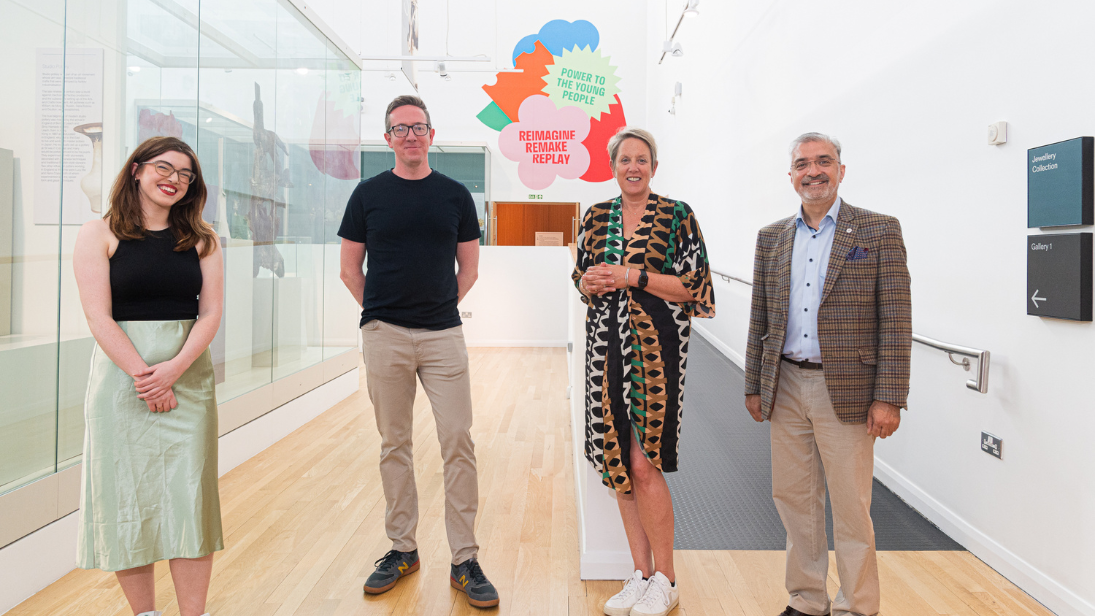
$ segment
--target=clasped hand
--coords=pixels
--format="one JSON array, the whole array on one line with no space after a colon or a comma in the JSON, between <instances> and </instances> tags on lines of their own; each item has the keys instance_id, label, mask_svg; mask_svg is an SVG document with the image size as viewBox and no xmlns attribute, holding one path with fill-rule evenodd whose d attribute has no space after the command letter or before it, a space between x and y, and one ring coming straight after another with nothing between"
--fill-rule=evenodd
<instances>
[{"instance_id":1,"label":"clasped hand","mask_svg":"<svg viewBox=\"0 0 1095 616\"><path fill-rule=\"evenodd\" d=\"M146 368L134 375L135 386L139 399L144 400L152 412L166 412L178 407L172 387L181 375L183 371L176 362L170 360Z\"/></svg>"},{"instance_id":2,"label":"clasped hand","mask_svg":"<svg viewBox=\"0 0 1095 616\"><path fill-rule=\"evenodd\" d=\"M628 268L620 265L602 263L589 268L582 276L582 285L589 294L600 296L627 287L627 278Z\"/></svg>"}]
</instances>

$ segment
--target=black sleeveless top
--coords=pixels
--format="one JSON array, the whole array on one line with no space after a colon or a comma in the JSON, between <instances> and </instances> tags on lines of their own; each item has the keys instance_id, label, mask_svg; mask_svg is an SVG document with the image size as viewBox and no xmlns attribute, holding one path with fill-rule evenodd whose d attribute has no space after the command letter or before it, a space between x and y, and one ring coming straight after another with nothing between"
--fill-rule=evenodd
<instances>
[{"instance_id":1,"label":"black sleeveless top","mask_svg":"<svg viewBox=\"0 0 1095 616\"><path fill-rule=\"evenodd\" d=\"M196 319L198 315L198 298L203 280L196 247L183 252L175 252L176 237L170 228L164 230L147 232L147 236L140 240L121 240L114 254L110 259L110 281L112 300L112 316L115 321L163 321Z\"/></svg>"}]
</instances>

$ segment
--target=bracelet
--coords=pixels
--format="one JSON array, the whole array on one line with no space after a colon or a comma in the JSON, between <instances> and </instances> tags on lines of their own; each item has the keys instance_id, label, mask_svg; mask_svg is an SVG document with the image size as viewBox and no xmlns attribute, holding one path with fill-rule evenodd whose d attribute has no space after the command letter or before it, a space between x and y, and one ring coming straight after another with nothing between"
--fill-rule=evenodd
<instances>
[{"instance_id":1,"label":"bracelet","mask_svg":"<svg viewBox=\"0 0 1095 616\"><path fill-rule=\"evenodd\" d=\"M631 268L626 268L625 271L624 278L625 288L630 287L631 285L629 280L629 276Z\"/></svg>"}]
</instances>

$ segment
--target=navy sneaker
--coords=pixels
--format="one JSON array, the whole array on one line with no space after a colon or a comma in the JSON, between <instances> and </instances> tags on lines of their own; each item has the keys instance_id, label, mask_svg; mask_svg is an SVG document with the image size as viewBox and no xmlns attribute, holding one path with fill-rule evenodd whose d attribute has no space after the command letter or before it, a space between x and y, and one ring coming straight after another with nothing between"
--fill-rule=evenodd
<instances>
[{"instance_id":1,"label":"navy sneaker","mask_svg":"<svg viewBox=\"0 0 1095 616\"><path fill-rule=\"evenodd\" d=\"M376 570L369 577L364 586L364 592L370 594L381 594L393 588L400 578L418 570L420 565L417 550L409 552L402 552L392 549L384 556L376 561Z\"/></svg>"},{"instance_id":2,"label":"navy sneaker","mask_svg":"<svg viewBox=\"0 0 1095 616\"><path fill-rule=\"evenodd\" d=\"M476 559L472 558L458 565L451 565L450 583L453 588L466 593L468 603L473 606L481 608L494 607L499 604L499 596L495 588L486 577Z\"/></svg>"}]
</instances>

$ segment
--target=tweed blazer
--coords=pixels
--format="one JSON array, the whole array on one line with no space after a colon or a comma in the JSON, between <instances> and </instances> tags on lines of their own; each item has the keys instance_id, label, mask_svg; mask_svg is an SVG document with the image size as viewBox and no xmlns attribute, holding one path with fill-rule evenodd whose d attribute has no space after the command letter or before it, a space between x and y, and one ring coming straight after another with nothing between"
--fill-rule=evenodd
<instances>
[{"instance_id":1,"label":"tweed blazer","mask_svg":"<svg viewBox=\"0 0 1095 616\"><path fill-rule=\"evenodd\" d=\"M830 257L818 312L818 337L827 389L838 419L844 423L865 423L871 402L877 399L905 409L909 385L912 334L910 281L900 224L898 219L853 206L845 201L840 208ZM775 400L788 321L792 255L796 230L795 215L762 228L758 234L755 256L750 324L746 357L745 394L760 394L762 414L768 419Z\"/></svg>"}]
</instances>

